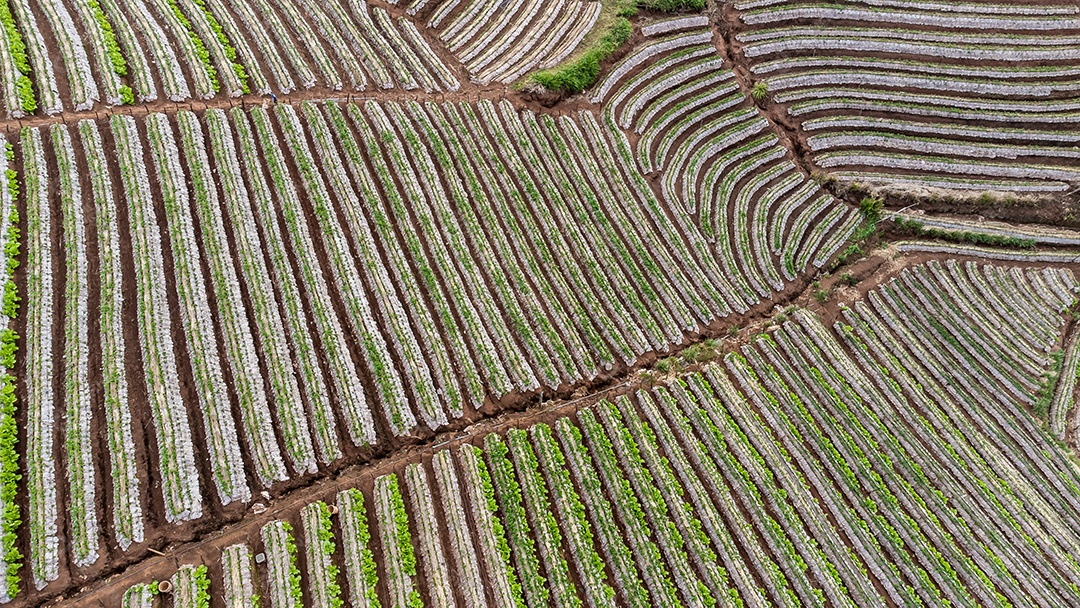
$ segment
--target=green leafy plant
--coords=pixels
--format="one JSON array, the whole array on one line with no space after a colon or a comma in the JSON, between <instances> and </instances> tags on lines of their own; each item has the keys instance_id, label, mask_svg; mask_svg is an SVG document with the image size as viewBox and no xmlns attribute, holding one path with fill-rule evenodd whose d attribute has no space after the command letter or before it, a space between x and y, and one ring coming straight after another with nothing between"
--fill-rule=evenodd
<instances>
[{"instance_id":1,"label":"green leafy plant","mask_svg":"<svg viewBox=\"0 0 1080 608\"><path fill-rule=\"evenodd\" d=\"M287 522L282 522L282 528L285 532L286 544L286 548L289 559L289 583L290 595L298 607L304 605L303 598L301 574L297 562L297 557L298 551L292 533L293 527Z\"/></svg>"},{"instance_id":2,"label":"green leafy plant","mask_svg":"<svg viewBox=\"0 0 1080 608\"><path fill-rule=\"evenodd\" d=\"M357 521L357 531L355 539L357 546L361 547L361 566L364 583L366 604L368 608L382 608L377 592L378 578L378 571L373 552L370 547L370 532L368 528L365 504L363 494L356 488L347 489L353 508L353 514Z\"/></svg>"},{"instance_id":3,"label":"green leafy plant","mask_svg":"<svg viewBox=\"0 0 1080 608\"><path fill-rule=\"evenodd\" d=\"M20 582L19 572L23 556L17 546L17 531L21 524L21 510L16 501L17 488L21 478L17 445L16 409L17 405L15 376L5 372L0 377L0 456L0 501L4 506L0 521L0 553L7 565L6 575L9 597L16 597ZM9 276L18 265L20 231L17 225L19 218L18 212L13 209L9 217L11 225L5 237L4 249L8 257L7 267ZM6 327L0 334L0 365L8 369L15 367L18 333ZM17 314L20 300L15 282L9 279L4 285L4 302L2 312L9 319L14 319ZM8 169L6 175L12 198L17 198L19 190L18 176L14 170ZM14 147L9 141L5 146L5 154L9 163L15 159Z\"/></svg>"},{"instance_id":4,"label":"green leafy plant","mask_svg":"<svg viewBox=\"0 0 1080 608\"><path fill-rule=\"evenodd\" d=\"M24 112L31 114L37 109L37 103L34 95L32 82L29 77L25 75L21 75L17 80L16 87L20 100L20 105Z\"/></svg>"},{"instance_id":5,"label":"green leafy plant","mask_svg":"<svg viewBox=\"0 0 1080 608\"><path fill-rule=\"evenodd\" d=\"M408 521L408 516L396 475L389 475L389 485L394 516L394 523L397 534L398 549L404 574L410 577L415 577L417 573L416 566L416 559L412 544ZM410 608L423 608L423 602L419 593L414 587L409 594L407 602Z\"/></svg>"},{"instance_id":6,"label":"green leafy plant","mask_svg":"<svg viewBox=\"0 0 1080 608\"><path fill-rule=\"evenodd\" d=\"M250 89L247 81L249 77L243 65L238 62L238 55L234 47L229 40L222 26L206 5L205 0L192 0L202 11L214 34L224 51L227 58L232 63L232 68L239 80L244 94L250 94Z\"/></svg>"},{"instance_id":7,"label":"green leafy plant","mask_svg":"<svg viewBox=\"0 0 1080 608\"><path fill-rule=\"evenodd\" d=\"M336 549L332 527L330 509L325 503L319 502L319 539L322 544L324 553L329 556L335 555ZM341 596L341 590L338 580L338 568L332 561L328 566L326 574L328 582L327 589L328 601L331 608L341 608L344 602Z\"/></svg>"},{"instance_id":8,"label":"green leafy plant","mask_svg":"<svg viewBox=\"0 0 1080 608\"><path fill-rule=\"evenodd\" d=\"M218 79L216 70L211 60L210 54L203 41L196 32L193 25L181 9L176 0L168 0L169 5L175 16L187 33L190 40L195 49L195 53L204 67L211 82L214 92L220 92L220 83Z\"/></svg>"},{"instance_id":9,"label":"green leafy plant","mask_svg":"<svg viewBox=\"0 0 1080 608\"><path fill-rule=\"evenodd\" d=\"M197 608L210 608L210 595L209 590L210 582L207 571L206 565L200 565L194 569L193 577L196 585L196 593L195 604Z\"/></svg>"},{"instance_id":10,"label":"green leafy plant","mask_svg":"<svg viewBox=\"0 0 1080 608\"><path fill-rule=\"evenodd\" d=\"M526 604L523 595L523 590L521 584L518 580L511 559L511 550L506 535L506 531L497 515L499 510L491 475L484 460L480 457L481 451L477 448L471 446L467 448L473 451L485 501L485 507L490 512L492 521L492 533L495 538L500 556L506 568L508 581L515 604L519 608L525 608Z\"/></svg>"},{"instance_id":11,"label":"green leafy plant","mask_svg":"<svg viewBox=\"0 0 1080 608\"><path fill-rule=\"evenodd\" d=\"M25 43L12 14L7 0L0 0L0 20L3 24L9 47L16 68L20 74L16 82L16 87L22 109L28 113L33 113L38 106L33 91L33 86L29 76L31 68Z\"/></svg>"},{"instance_id":12,"label":"green leafy plant","mask_svg":"<svg viewBox=\"0 0 1080 608\"><path fill-rule=\"evenodd\" d=\"M13 329L7 328L0 330L0 365L11 370L15 365L15 354L18 348L17 343L19 336Z\"/></svg>"}]
</instances>

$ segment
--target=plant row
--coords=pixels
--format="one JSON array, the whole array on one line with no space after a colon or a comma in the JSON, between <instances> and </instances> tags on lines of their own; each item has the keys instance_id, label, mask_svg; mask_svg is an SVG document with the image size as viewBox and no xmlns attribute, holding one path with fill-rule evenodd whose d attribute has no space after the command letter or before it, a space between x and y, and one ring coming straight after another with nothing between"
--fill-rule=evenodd
<instances>
[{"instance_id":1,"label":"plant row","mask_svg":"<svg viewBox=\"0 0 1080 608\"><path fill-rule=\"evenodd\" d=\"M1076 14L1059 13L1059 7L991 7L966 3L949 9L958 31L948 37L930 27L941 17L940 8L934 4L884 5L874 2L853 2L844 6L819 4L747 3L741 18L747 27L737 35L762 90L774 93L773 101L789 104L788 112L807 129L816 131L809 139L815 164L848 181L869 178L903 187L914 184L946 190L988 190L1020 193L1063 191L1076 176L1070 174L1076 144L1068 126L1076 122L1078 75L1065 43ZM972 122L995 125L991 128L971 127Z\"/></svg>"},{"instance_id":2,"label":"plant row","mask_svg":"<svg viewBox=\"0 0 1080 608\"><path fill-rule=\"evenodd\" d=\"M698 29L650 41L621 61L595 92L592 100L603 103L603 114L609 127L638 133L637 165L647 172L660 172L663 194L668 204L693 217L739 297L748 305L776 291L811 263L821 268L855 229L859 217L818 190L811 199L806 189L794 189L799 182L806 183L769 127L743 95L711 44L711 31Z\"/></svg>"},{"instance_id":3,"label":"plant row","mask_svg":"<svg viewBox=\"0 0 1080 608\"><path fill-rule=\"evenodd\" d=\"M12 164L16 157L13 144L4 140L4 155L0 161L4 169L4 178L0 186L0 238L3 244L1 269L4 282L4 299L0 320L3 326L0 330L0 569L4 570L0 582L0 598L10 600L18 595L20 583L19 572L24 557L17 545L17 531L22 522L22 509L16 501L17 488L22 476L19 465L18 442L16 380L14 373L19 335L12 329L21 301L12 275L20 263L21 233L16 205L20 190L20 181Z\"/></svg>"},{"instance_id":4,"label":"plant row","mask_svg":"<svg viewBox=\"0 0 1080 608\"><path fill-rule=\"evenodd\" d=\"M531 70L554 66L573 51L591 30L601 13L599 5L571 0L546 5L535 0L514 5L513 10L499 10L498 1L474 0L464 3L459 0L447 0L436 8L428 24L439 31L439 36L473 76L475 82L485 84L496 81L506 83L514 82ZM452 14L452 18L443 25L444 20Z\"/></svg>"},{"instance_id":5,"label":"plant row","mask_svg":"<svg viewBox=\"0 0 1080 608\"><path fill-rule=\"evenodd\" d=\"M337 91L346 86L363 91L370 76L383 87L423 88L427 92L458 89L458 81L411 21L402 18L397 24L381 8L374 8L374 21L365 3L301 2L294 0L258 0L235 5L221 0L90 0L77 2L73 14L62 1L48 0L39 5L44 19L39 23L26 0L9 0L0 6L5 35L0 38L0 68L8 114L17 117L36 112L59 113L68 101L75 110L90 110L103 98L108 105L127 105L164 97L174 101L212 97L221 91L233 97L253 93L267 95L274 90L284 93L321 84ZM59 60L55 65L45 46L48 39L56 40ZM248 39L255 41L260 53L254 53Z\"/></svg>"}]
</instances>

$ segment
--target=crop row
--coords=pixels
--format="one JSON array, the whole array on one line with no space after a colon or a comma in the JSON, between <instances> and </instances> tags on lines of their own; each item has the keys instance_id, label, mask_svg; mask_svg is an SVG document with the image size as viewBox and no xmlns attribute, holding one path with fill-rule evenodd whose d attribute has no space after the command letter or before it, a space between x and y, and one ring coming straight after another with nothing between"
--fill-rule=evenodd
<instances>
[{"instance_id":1,"label":"crop row","mask_svg":"<svg viewBox=\"0 0 1080 608\"><path fill-rule=\"evenodd\" d=\"M163 114L150 115L147 124L148 139L167 218L169 243L173 252L173 268L180 305L180 319L191 358L199 399L197 410L201 412L208 443L207 447L214 470L214 480L223 504L236 500L245 501L251 494L245 481L235 422L229 412L229 402L223 374L219 348L214 333L204 278L201 271L200 251L196 239L188 189L184 183L184 174L172 127Z\"/></svg>"},{"instance_id":2,"label":"crop row","mask_svg":"<svg viewBox=\"0 0 1080 608\"><path fill-rule=\"evenodd\" d=\"M54 309L52 245L51 241L48 172L41 133L36 129L23 130L20 142L23 156L27 239L26 255L27 283L26 291L27 329L25 379L27 388L26 468L27 513L30 531L30 562L35 586L39 589L59 576L60 557L59 553L56 463L53 456L56 423L54 414L56 397L53 382L53 326L60 314Z\"/></svg>"},{"instance_id":3,"label":"crop row","mask_svg":"<svg viewBox=\"0 0 1080 608\"><path fill-rule=\"evenodd\" d=\"M398 86L408 89L422 87L425 91L456 90L460 84L409 19L395 23L386 11L375 6L373 20L366 3L335 0L89 0L77 2L74 15L60 0L47 0L39 4L45 20L38 22L27 0L7 0L0 8L6 34L0 37L0 79L9 116L24 116L40 109L48 114L59 113L68 102L76 110L91 110L103 96L108 105L132 104L164 97L174 101L212 97L220 91L233 97L253 92L262 95L322 85L335 90L363 90L371 78L383 88ZM57 42L59 63L54 64L45 46L49 37Z\"/></svg>"},{"instance_id":4,"label":"crop row","mask_svg":"<svg viewBox=\"0 0 1080 608\"><path fill-rule=\"evenodd\" d=\"M202 508L190 424L180 391L179 380L170 326L161 234L153 227L157 226L142 144L138 137L135 120L130 117L114 116L111 122L113 139L116 143L127 211L135 271L139 337L142 356L142 366L157 438L158 462L167 519L174 522L201 516Z\"/></svg>"},{"instance_id":5,"label":"crop row","mask_svg":"<svg viewBox=\"0 0 1080 608\"><path fill-rule=\"evenodd\" d=\"M95 122L82 120L78 127L90 178L96 222L99 293L98 308L101 357L101 374L111 468L113 511L112 520L116 543L124 549L143 540L143 531L134 441L132 434L132 415L128 405L128 379L124 362L125 344L124 325L121 312L123 307L122 276L120 261L120 231L112 182L106 165L102 137Z\"/></svg>"},{"instance_id":6,"label":"crop row","mask_svg":"<svg viewBox=\"0 0 1080 608\"><path fill-rule=\"evenodd\" d=\"M18 313L20 297L12 275L20 263L21 236L16 201L21 187L16 171L10 165L16 158L13 144L4 140L4 155L0 158L5 176L0 184L0 258L3 262L0 266L4 283L4 298L0 313L0 378L0 568L4 572L0 582L0 599L13 599L19 592L19 577L23 556L16 545L17 537L16 533L21 523L22 510L16 502L17 485L21 478L19 471L19 455L16 450L18 430L16 420L16 378L13 372L18 346L18 336L13 328L14 321Z\"/></svg>"},{"instance_id":7,"label":"crop row","mask_svg":"<svg viewBox=\"0 0 1080 608\"><path fill-rule=\"evenodd\" d=\"M593 3L574 0L559 0L551 4L536 0L513 3L508 9L499 0L443 0L432 12L428 25L438 31L439 37L470 72L475 83L486 84L496 81L506 83L514 82L531 70L553 66L570 54L582 41L599 18L601 7Z\"/></svg>"},{"instance_id":8,"label":"crop row","mask_svg":"<svg viewBox=\"0 0 1080 608\"><path fill-rule=\"evenodd\" d=\"M941 5L916 3L902 5L867 1L836 6L787 3L747 3L741 18L746 27L736 35L758 84L814 134L809 139L815 164L847 182L874 180L918 184L942 189L1029 192L1065 191L1075 179L1075 132L1080 87L1069 34L1078 21L1073 7L1021 5L1013 12L983 5L964 4L948 7L949 19L959 31L946 35L934 28L941 18ZM973 123L992 124L993 128L970 127Z\"/></svg>"},{"instance_id":9,"label":"crop row","mask_svg":"<svg viewBox=\"0 0 1080 608\"><path fill-rule=\"evenodd\" d=\"M779 288L811 263L820 268L856 227L859 217L818 190L794 189L796 184L809 182L798 170L765 121L744 96L711 43L711 31L698 28L649 41L617 64L593 93L592 101L601 103L607 125L638 134L636 163L643 171L660 173L663 196L669 206L695 218L703 236L708 240L724 272L747 306Z\"/></svg>"},{"instance_id":10,"label":"crop row","mask_svg":"<svg viewBox=\"0 0 1080 608\"><path fill-rule=\"evenodd\" d=\"M91 392L89 382L88 260L86 254L86 233L82 207L82 194L71 135L66 127L57 125L51 129L52 141L60 177L59 188L63 220L65 281L64 342L64 383L66 468L70 485L68 504L72 552L76 565L84 566L98 559L97 541L98 531L95 507L96 483L91 441Z\"/></svg>"}]
</instances>

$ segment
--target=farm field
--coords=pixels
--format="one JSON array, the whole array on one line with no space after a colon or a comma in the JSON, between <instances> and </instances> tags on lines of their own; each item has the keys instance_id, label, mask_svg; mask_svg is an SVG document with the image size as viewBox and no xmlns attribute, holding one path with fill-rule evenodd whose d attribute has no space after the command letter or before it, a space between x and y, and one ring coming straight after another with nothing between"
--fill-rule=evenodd
<instances>
[{"instance_id":1,"label":"farm field","mask_svg":"<svg viewBox=\"0 0 1080 608\"><path fill-rule=\"evenodd\" d=\"M385 605L653 605L815 605L1068 604L1075 598L1078 570L1069 547L1077 541L1078 473L1047 432L1016 405L1035 405L1040 380L1053 364L1046 352L1063 338L1065 317L1080 285L1073 270L1054 265L944 260L915 261L907 256L901 268L879 286L826 316L802 309L718 360L639 390L610 390L593 402L508 418L491 432L474 432L319 487L313 502L285 505L191 551L208 563L212 588L221 589L229 605L252 605L252 593L278 606L381 602ZM127 590L124 606L142 605L144 583ZM1026 335L1002 341L1002 328L1020 326ZM999 305L1024 293L1028 307ZM252 553L265 553L264 564L252 562Z\"/></svg>"},{"instance_id":2,"label":"farm field","mask_svg":"<svg viewBox=\"0 0 1080 608\"><path fill-rule=\"evenodd\" d=\"M1075 323L1080 292L1080 113L1074 52L1080 47L1080 7L1059 2L991 3L641 0L0 0L1 231L4 296L0 314L0 604L146 607L539 606L1080 605L1080 407L1080 334Z\"/></svg>"}]
</instances>

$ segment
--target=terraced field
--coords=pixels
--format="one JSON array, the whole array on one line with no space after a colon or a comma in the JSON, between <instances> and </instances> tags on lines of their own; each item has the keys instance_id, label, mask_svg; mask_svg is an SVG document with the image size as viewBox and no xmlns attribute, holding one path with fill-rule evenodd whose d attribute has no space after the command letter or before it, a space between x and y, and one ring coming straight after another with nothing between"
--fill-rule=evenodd
<instances>
[{"instance_id":1,"label":"terraced field","mask_svg":"<svg viewBox=\"0 0 1080 608\"><path fill-rule=\"evenodd\" d=\"M291 607L921 606L1063 606L1080 604L1079 333L1075 321L1080 283L1080 111L1075 107L1080 7L1057 2L971 3L622 0L0 0L0 96L5 106L0 204L0 571L0 603L16 606Z\"/></svg>"},{"instance_id":2,"label":"terraced field","mask_svg":"<svg viewBox=\"0 0 1080 608\"><path fill-rule=\"evenodd\" d=\"M510 419L493 432L468 434L366 473L356 486L343 479L318 490L322 500L275 510L261 529L261 543L226 546L209 567L231 580L229 605L249 605L258 580L272 605L334 605L341 597L358 604L377 597L394 606L419 601L436 605L792 605L1068 604L1075 600L1080 571L1074 559L1080 474L1019 404L1033 404L1052 357L1045 354L1062 340L1067 314L1080 288L1072 269L934 260L911 265L841 310L831 327L821 315L801 310L722 359L647 389L608 392L595 404ZM126 605L139 605L144 586L135 586L125 596ZM264 566L250 561L254 551L266 552ZM1006 339L1003 331L1020 326L1024 334ZM300 558L296 544L309 547Z\"/></svg>"},{"instance_id":3,"label":"terraced field","mask_svg":"<svg viewBox=\"0 0 1080 608\"><path fill-rule=\"evenodd\" d=\"M752 0L733 4L742 24L734 40L755 78L765 83L773 97L800 126L813 163L844 181L883 182L957 190L1015 192L1064 192L1077 181L1080 93L1077 65L1080 6L1054 3L985 5L976 3L864 2L816 3Z\"/></svg>"}]
</instances>

